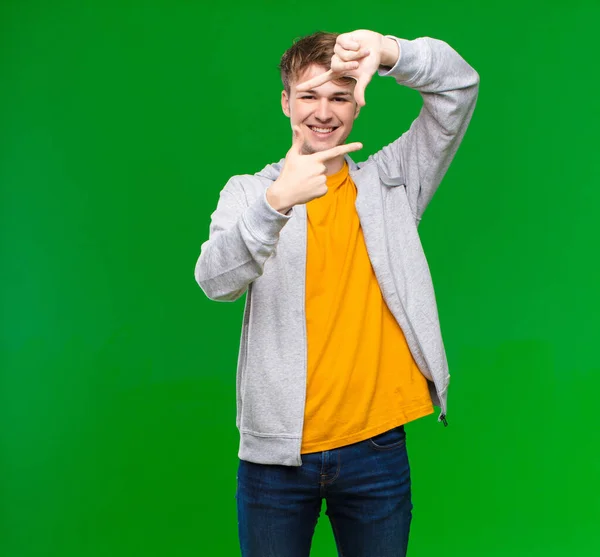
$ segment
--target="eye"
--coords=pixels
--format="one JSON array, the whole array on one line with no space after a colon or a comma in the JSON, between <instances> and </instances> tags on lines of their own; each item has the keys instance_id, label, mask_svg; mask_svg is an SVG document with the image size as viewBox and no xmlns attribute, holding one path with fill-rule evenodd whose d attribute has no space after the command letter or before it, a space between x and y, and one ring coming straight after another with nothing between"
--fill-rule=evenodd
<instances>
[{"instance_id":1,"label":"eye","mask_svg":"<svg viewBox=\"0 0 600 557\"><path fill-rule=\"evenodd\" d=\"M336 101L343 102L348 102L347 98L337 97L332 100ZM313 99L315 98L314 95L304 95L298 98L302 99Z\"/></svg>"}]
</instances>

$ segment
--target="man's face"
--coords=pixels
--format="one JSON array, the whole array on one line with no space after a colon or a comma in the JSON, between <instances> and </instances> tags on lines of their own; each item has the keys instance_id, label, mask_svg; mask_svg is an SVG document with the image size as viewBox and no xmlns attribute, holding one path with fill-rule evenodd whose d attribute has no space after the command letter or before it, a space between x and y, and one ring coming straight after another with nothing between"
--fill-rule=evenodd
<instances>
[{"instance_id":1,"label":"man's face","mask_svg":"<svg viewBox=\"0 0 600 557\"><path fill-rule=\"evenodd\" d=\"M305 140L302 149L303 154L310 154L329 149L335 146L343 144L349 135L360 108L354 98L354 88L356 83L353 79L350 84L344 84L338 81L329 81L309 91L297 92L295 86L327 71L323 66L312 65L306 69L290 85L291 90L289 97L285 89L282 93L282 110L291 120L290 125L300 125Z\"/></svg>"}]
</instances>

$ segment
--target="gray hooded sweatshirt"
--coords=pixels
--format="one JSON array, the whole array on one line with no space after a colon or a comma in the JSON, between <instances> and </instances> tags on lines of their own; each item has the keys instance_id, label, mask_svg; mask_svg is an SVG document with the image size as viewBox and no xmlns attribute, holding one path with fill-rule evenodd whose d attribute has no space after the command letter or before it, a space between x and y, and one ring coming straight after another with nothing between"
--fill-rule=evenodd
<instances>
[{"instance_id":1,"label":"gray hooded sweatshirt","mask_svg":"<svg viewBox=\"0 0 600 557\"><path fill-rule=\"evenodd\" d=\"M218 301L234 301L246 293L236 379L236 425L240 433L239 458L256 463L302 466L301 450L307 379L307 342L305 309L306 205L295 205L286 216L272 208L266 200L266 189L279 177L285 158L252 175L232 176L221 191L216 210L212 213L208 240L203 243L195 269L195 279L208 298ZM419 115L399 138L358 164L345 154L351 177L357 188L356 208L370 260L384 299L403 332L416 363L427 380L433 403L442 409L438 419L446 424L447 392L450 377L440 327L432 279L417 230L424 211L453 159L470 121L478 96L479 74L445 42L427 37L407 40L387 35L398 42L401 56L391 69L379 68L378 75L393 77L397 83L419 91L424 102Z\"/></svg>"}]
</instances>

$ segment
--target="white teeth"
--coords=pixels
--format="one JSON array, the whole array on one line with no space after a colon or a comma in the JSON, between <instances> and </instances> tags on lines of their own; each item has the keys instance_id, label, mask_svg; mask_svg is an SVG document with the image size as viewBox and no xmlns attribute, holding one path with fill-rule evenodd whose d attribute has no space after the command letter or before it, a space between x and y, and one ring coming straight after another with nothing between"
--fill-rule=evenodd
<instances>
[{"instance_id":1,"label":"white teeth","mask_svg":"<svg viewBox=\"0 0 600 557\"><path fill-rule=\"evenodd\" d=\"M321 133L330 133L332 130L333 132L333 128L325 128L311 127L312 130Z\"/></svg>"}]
</instances>

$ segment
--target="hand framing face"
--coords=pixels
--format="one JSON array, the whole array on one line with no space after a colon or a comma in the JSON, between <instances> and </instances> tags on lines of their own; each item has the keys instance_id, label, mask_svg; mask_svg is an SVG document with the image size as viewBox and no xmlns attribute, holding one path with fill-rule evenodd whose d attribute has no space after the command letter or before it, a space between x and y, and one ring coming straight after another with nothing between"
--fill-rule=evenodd
<instances>
[{"instance_id":1,"label":"hand framing face","mask_svg":"<svg viewBox=\"0 0 600 557\"><path fill-rule=\"evenodd\" d=\"M324 73L308 81L296 85L296 91L305 91L321 85L329 81L338 79L342 77L350 77L356 80L354 94L357 104L361 107L365 105L365 90L373 75L380 66L384 38L381 34L367 30L358 30L348 33L340 34L337 38L331 62L331 69Z\"/></svg>"}]
</instances>

